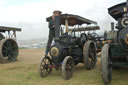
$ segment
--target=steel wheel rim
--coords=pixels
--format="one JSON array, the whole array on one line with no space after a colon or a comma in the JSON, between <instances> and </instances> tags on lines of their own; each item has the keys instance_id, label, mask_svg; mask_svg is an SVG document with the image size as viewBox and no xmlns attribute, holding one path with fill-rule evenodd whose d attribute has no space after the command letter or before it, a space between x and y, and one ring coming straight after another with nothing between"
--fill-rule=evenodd
<instances>
[{"instance_id":1,"label":"steel wheel rim","mask_svg":"<svg viewBox=\"0 0 128 85\"><path fill-rule=\"evenodd\" d=\"M41 74L44 76L46 76L51 72L51 68L50 67L51 63L49 59L48 58L44 58L41 63L40 70L41 70Z\"/></svg>"},{"instance_id":2,"label":"steel wheel rim","mask_svg":"<svg viewBox=\"0 0 128 85\"><path fill-rule=\"evenodd\" d=\"M5 60L10 61L16 60L16 58L18 55L18 46L16 42L12 39L8 39L7 41L6 39L2 46L2 55Z\"/></svg>"}]
</instances>

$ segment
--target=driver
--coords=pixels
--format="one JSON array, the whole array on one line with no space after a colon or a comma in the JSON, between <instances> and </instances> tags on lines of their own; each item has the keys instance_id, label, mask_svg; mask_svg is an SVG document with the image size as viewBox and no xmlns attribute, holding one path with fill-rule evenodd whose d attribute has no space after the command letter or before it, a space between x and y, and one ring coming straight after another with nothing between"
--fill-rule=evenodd
<instances>
[{"instance_id":1,"label":"driver","mask_svg":"<svg viewBox=\"0 0 128 85\"><path fill-rule=\"evenodd\" d=\"M56 16L61 16L61 14L62 12L57 10L55 11L54 11L52 16L52 20L49 21L49 37L47 43L46 51L45 52L45 56L47 56L51 45L52 41L55 36L55 31L54 18Z\"/></svg>"}]
</instances>

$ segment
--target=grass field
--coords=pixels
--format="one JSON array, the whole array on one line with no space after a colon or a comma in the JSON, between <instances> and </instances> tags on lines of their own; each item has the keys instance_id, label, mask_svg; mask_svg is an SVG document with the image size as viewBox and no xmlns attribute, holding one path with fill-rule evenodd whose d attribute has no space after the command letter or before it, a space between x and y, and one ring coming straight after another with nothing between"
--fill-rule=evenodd
<instances>
[{"instance_id":1,"label":"grass field","mask_svg":"<svg viewBox=\"0 0 128 85\"><path fill-rule=\"evenodd\" d=\"M42 49L20 49L20 54L18 58L18 61L16 62L5 64L0 64L0 85L104 85L104 84L101 77L100 66L100 60L99 58L96 66L95 69L89 71L85 69L83 64L80 64L75 67L75 71L73 77L69 80L64 80L62 76L61 75L61 71L57 71L53 70L53 71L49 76L45 78L41 78L39 75L38 68L38 64L39 66L41 56L44 54L44 50ZM109 85L128 85L128 69L120 69L118 70L113 70L113 80L111 84Z\"/></svg>"}]
</instances>

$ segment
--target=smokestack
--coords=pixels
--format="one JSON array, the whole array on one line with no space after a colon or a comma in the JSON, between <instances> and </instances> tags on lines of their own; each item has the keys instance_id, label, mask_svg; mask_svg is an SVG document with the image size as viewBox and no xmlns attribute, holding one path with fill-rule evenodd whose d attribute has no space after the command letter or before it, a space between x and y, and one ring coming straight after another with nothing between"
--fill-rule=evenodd
<instances>
[{"instance_id":1,"label":"smokestack","mask_svg":"<svg viewBox=\"0 0 128 85\"><path fill-rule=\"evenodd\" d=\"M128 6L128 0L126 2L127 8Z\"/></svg>"},{"instance_id":2,"label":"smokestack","mask_svg":"<svg viewBox=\"0 0 128 85\"><path fill-rule=\"evenodd\" d=\"M114 22L111 22L111 31L114 31Z\"/></svg>"},{"instance_id":3,"label":"smokestack","mask_svg":"<svg viewBox=\"0 0 128 85\"><path fill-rule=\"evenodd\" d=\"M127 14L128 12L128 0L126 2Z\"/></svg>"},{"instance_id":4,"label":"smokestack","mask_svg":"<svg viewBox=\"0 0 128 85\"><path fill-rule=\"evenodd\" d=\"M61 16L55 16L55 41L58 41L59 40L60 32L61 20Z\"/></svg>"}]
</instances>

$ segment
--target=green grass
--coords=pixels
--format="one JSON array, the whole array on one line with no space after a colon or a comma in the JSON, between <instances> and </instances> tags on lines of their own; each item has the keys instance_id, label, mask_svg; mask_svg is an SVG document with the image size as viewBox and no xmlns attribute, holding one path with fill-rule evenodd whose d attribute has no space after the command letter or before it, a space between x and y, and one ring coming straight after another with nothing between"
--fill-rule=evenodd
<instances>
[{"instance_id":1,"label":"green grass","mask_svg":"<svg viewBox=\"0 0 128 85\"><path fill-rule=\"evenodd\" d=\"M102 81L100 69L100 65L98 64L95 69L88 71L89 70L85 70L84 65L79 65L75 67L75 71L73 77L69 80L64 80L62 76L61 75L61 71L57 71L53 70L53 71L50 75L45 78L41 78L39 75L38 68L38 64L27 64L15 62L14 63L4 64L0 64L0 85L104 85L103 81ZM114 70L113 73L113 80L111 84L109 85L128 85L128 69L122 69L118 70Z\"/></svg>"}]
</instances>

